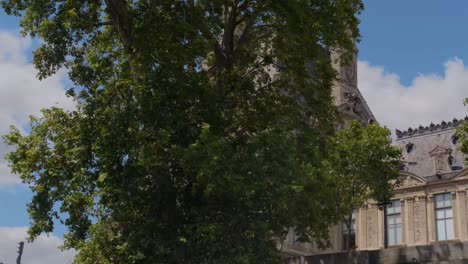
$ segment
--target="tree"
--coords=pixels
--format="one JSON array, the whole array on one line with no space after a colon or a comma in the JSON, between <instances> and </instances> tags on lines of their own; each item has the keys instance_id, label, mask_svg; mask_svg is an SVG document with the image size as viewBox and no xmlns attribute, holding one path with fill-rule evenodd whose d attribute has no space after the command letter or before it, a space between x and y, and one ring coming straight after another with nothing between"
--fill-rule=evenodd
<instances>
[{"instance_id":1,"label":"tree","mask_svg":"<svg viewBox=\"0 0 468 264\"><path fill-rule=\"evenodd\" d=\"M295 227L303 239L326 241L328 224L337 221L327 194L334 187L322 166L328 147L328 135L334 132L335 110L330 91L335 77L327 50L338 47L344 50L344 57L349 57L359 36L357 15L362 8L361 0L320 1L304 0L281 1L213 0L165 0L155 1L133 0L1 0L6 13L22 17L23 34L40 38L42 44L34 53L34 62L39 71L38 78L45 78L65 67L74 85L66 93L76 101L76 110L68 111L56 108L44 109L41 117L32 117L30 135L23 135L14 127L4 140L16 149L7 156L12 168L35 193L27 208L32 221L29 234L32 240L42 232L52 232L56 218L65 224L69 231L65 238L65 247L80 249L77 263L107 263L274 263L280 261L273 237L283 237L290 227Z\"/></svg>"},{"instance_id":2,"label":"tree","mask_svg":"<svg viewBox=\"0 0 468 264\"><path fill-rule=\"evenodd\" d=\"M462 153L467 154L468 154L468 125L465 121L462 125L457 128L456 135L457 136L459 137L460 145L459 149ZM468 104L468 98L465 98L464 101L464 105L467 106ZM468 157L465 157L465 163L467 163L468 161Z\"/></svg>"},{"instance_id":3,"label":"tree","mask_svg":"<svg viewBox=\"0 0 468 264\"><path fill-rule=\"evenodd\" d=\"M340 131L334 136L333 141L334 148L331 152L330 159L327 164L336 181L337 191L336 195L334 195L338 210L343 214L343 223L346 225L348 234L347 245L348 254L350 253L351 243L350 237L352 229L352 215L354 210L360 208L367 202L372 199L381 201L392 196L392 191L398 177L401 154L401 150L391 144L390 131L386 128L382 128L376 123L371 124L363 127L358 121L351 121L348 127Z\"/></svg>"}]
</instances>

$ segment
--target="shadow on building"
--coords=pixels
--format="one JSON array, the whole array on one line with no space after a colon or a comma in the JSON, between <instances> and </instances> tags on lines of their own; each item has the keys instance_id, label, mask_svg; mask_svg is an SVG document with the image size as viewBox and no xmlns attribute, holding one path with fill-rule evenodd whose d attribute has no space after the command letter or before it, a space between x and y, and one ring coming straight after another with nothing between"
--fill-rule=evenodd
<instances>
[{"instance_id":1,"label":"shadow on building","mask_svg":"<svg viewBox=\"0 0 468 264\"><path fill-rule=\"evenodd\" d=\"M448 242L444 243L436 243L429 245L425 245L409 247L396 247L378 250L353 251L349 260L346 252L316 255L292 259L288 260L288 264L375 264L405 264L409 263L434 264L468 264L468 242Z\"/></svg>"}]
</instances>

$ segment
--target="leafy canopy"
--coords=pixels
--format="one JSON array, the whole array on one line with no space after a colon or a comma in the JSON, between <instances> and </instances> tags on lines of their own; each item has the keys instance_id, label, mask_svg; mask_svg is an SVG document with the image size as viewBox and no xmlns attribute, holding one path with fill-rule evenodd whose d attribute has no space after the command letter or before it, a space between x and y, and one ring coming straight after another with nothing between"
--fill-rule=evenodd
<instances>
[{"instance_id":1,"label":"leafy canopy","mask_svg":"<svg viewBox=\"0 0 468 264\"><path fill-rule=\"evenodd\" d=\"M30 185L34 195L28 206L31 223L29 233L32 240L42 232L53 232L55 218L69 227L64 246L81 249L76 263L276 263L279 259L274 237L283 237L293 225L304 239L326 240L328 225L337 220L328 196L333 184L321 166L328 150L327 137L334 132L335 112L330 93L335 76L327 50L338 47L348 52L354 52L354 43L359 37L357 15L363 7L360 0L315 1L309 0L158 0L1 0L2 7L8 14L21 16L22 34L40 38L42 44L34 53L34 63L39 71L38 78L45 78L65 67L74 85L66 93L76 100L76 110L70 111L54 108L44 109L41 117L31 118L31 134L23 135L14 127L4 140L17 149L6 156L14 172Z\"/></svg>"},{"instance_id":2,"label":"leafy canopy","mask_svg":"<svg viewBox=\"0 0 468 264\"><path fill-rule=\"evenodd\" d=\"M456 135L457 136L460 138L460 143L459 150L465 154L468 154L468 123L466 122L465 121L462 125L457 128ZM468 98L465 98L464 101L464 105L467 106L468 104ZM468 156L466 157L465 158L465 163L467 163L468 161Z\"/></svg>"},{"instance_id":3,"label":"leafy canopy","mask_svg":"<svg viewBox=\"0 0 468 264\"><path fill-rule=\"evenodd\" d=\"M352 120L345 129L339 131L336 135L332 137L332 146L330 152L330 158L325 161L326 166L332 175L336 193L332 196L337 214L342 216L342 220L346 227L348 236L346 248L348 252L348 260L351 257L350 252L352 245L351 237L353 216L354 211L364 205L371 200L382 202L387 200L392 197L393 188L398 182L399 170L401 159L401 151L398 147L391 145L391 132L386 128L382 128L376 123L364 126L356 120Z\"/></svg>"},{"instance_id":4,"label":"leafy canopy","mask_svg":"<svg viewBox=\"0 0 468 264\"><path fill-rule=\"evenodd\" d=\"M391 197L394 185L397 181L401 159L401 151L398 147L391 145L391 132L386 128L382 128L376 123L363 127L358 121L351 121L348 127L338 132L333 138L333 147L331 151L330 159L327 162L336 184L337 188L336 198L337 208L346 215L350 216L354 210L362 206L371 199L382 201Z\"/></svg>"}]
</instances>

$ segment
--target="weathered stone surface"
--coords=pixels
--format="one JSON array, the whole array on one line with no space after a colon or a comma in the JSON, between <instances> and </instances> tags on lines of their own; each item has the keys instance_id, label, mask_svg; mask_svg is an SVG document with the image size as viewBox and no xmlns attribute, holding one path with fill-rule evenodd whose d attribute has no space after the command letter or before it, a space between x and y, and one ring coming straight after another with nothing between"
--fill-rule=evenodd
<instances>
[{"instance_id":1,"label":"weathered stone surface","mask_svg":"<svg viewBox=\"0 0 468 264\"><path fill-rule=\"evenodd\" d=\"M454 144L453 139L455 132L455 127L451 127L446 129L441 129L433 131L428 131L422 134L415 134L411 136L403 137L396 140L395 145L402 149L402 154L405 164L402 168L406 171L422 177L427 177L436 175L437 171L443 174L458 172L464 167L464 154L457 149L459 147L459 143ZM414 144L408 153L407 147L410 144ZM449 164L449 156L453 157L452 164Z\"/></svg>"},{"instance_id":2,"label":"weathered stone surface","mask_svg":"<svg viewBox=\"0 0 468 264\"><path fill-rule=\"evenodd\" d=\"M349 261L346 252L342 252L333 254L328 254L309 256L303 259L303 263L312 264L339 264L343 263L370 264L392 264L415 263L419 263L414 261L416 260L422 263L442 264L447 263L468 263L468 242L463 243L457 242L452 242L450 243L440 243L429 245L409 247L398 247L379 250L353 252L352 257ZM298 263L296 262L288 262L291 263Z\"/></svg>"}]
</instances>

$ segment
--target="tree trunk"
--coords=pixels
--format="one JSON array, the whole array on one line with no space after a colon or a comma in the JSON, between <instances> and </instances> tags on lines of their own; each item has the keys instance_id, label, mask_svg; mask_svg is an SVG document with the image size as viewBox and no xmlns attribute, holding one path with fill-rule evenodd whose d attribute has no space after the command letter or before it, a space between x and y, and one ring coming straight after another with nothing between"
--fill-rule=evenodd
<instances>
[{"instance_id":1,"label":"tree trunk","mask_svg":"<svg viewBox=\"0 0 468 264\"><path fill-rule=\"evenodd\" d=\"M351 243L352 225L352 213L346 217L344 221L347 228L347 238L346 243L347 257L348 263L351 263L352 259L351 258Z\"/></svg>"}]
</instances>

